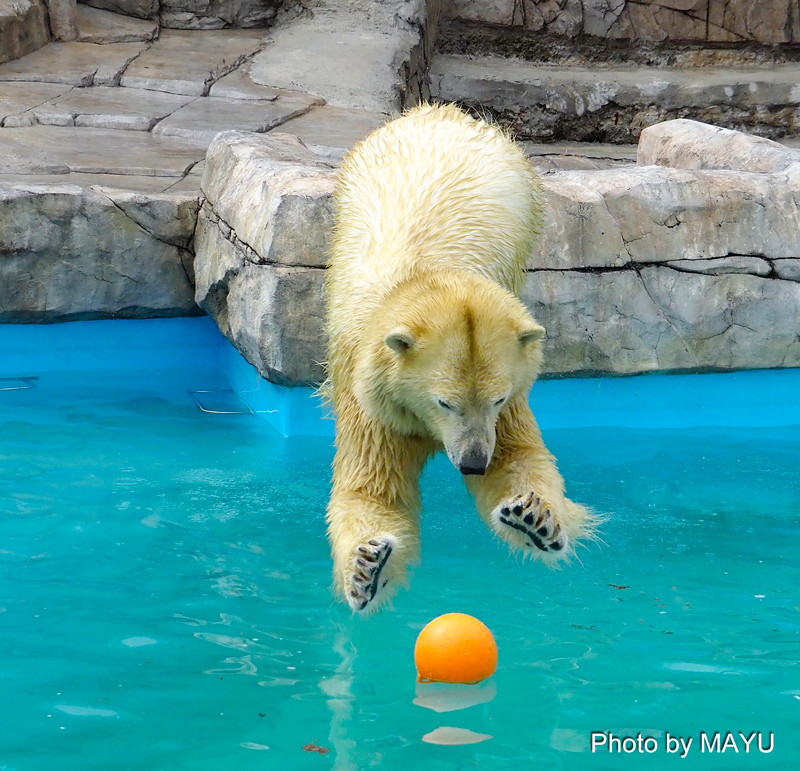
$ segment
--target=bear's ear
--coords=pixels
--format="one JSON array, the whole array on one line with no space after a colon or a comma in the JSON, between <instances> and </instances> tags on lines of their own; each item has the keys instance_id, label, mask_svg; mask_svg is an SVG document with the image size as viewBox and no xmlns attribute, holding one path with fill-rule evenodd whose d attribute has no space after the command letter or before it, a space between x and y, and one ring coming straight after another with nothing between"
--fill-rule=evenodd
<instances>
[{"instance_id":1,"label":"bear's ear","mask_svg":"<svg viewBox=\"0 0 800 771\"><path fill-rule=\"evenodd\" d=\"M546 332L544 328L534 322L528 327L522 330L518 335L519 342L526 345L539 341L544 337Z\"/></svg>"},{"instance_id":2,"label":"bear's ear","mask_svg":"<svg viewBox=\"0 0 800 771\"><path fill-rule=\"evenodd\" d=\"M395 329L386 336L384 340L386 345L391 349L398 354L402 354L413 348L416 342L410 330L404 327L400 327Z\"/></svg>"}]
</instances>

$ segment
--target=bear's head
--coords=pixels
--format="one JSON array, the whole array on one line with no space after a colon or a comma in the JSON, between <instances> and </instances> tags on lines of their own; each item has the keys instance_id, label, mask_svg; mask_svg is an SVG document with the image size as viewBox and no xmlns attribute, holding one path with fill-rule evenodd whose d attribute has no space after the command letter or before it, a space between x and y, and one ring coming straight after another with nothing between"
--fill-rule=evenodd
<instances>
[{"instance_id":1,"label":"bear's head","mask_svg":"<svg viewBox=\"0 0 800 771\"><path fill-rule=\"evenodd\" d=\"M372 346L362 362L355 382L363 385L359 397L372 414L401 431L430 437L442 445L453 464L464 474L483 474L493 455L496 437L495 426L502 408L521 394L527 395L541 364L540 341L546 332L528 313L519 299L491 280L464 271L447 271L408 281L394 289L385 299L380 310L372 316Z\"/></svg>"}]
</instances>

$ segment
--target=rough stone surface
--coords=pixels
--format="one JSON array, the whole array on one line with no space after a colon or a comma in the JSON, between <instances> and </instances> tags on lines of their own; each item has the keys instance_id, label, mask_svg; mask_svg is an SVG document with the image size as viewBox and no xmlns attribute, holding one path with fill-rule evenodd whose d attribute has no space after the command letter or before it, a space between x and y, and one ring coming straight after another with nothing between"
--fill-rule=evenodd
<instances>
[{"instance_id":1,"label":"rough stone surface","mask_svg":"<svg viewBox=\"0 0 800 771\"><path fill-rule=\"evenodd\" d=\"M208 259L195 261L197 296L201 306L216 322L221 330L251 364L270 381L284 385L303 385L319 383L324 378L322 363L326 355L326 344L321 332L324 322L324 270L311 268L296 268L252 263L236 243L226 238L216 222L206 218L207 211L204 207L198 219L196 238L202 244Z\"/></svg>"},{"instance_id":2,"label":"rough stone surface","mask_svg":"<svg viewBox=\"0 0 800 771\"><path fill-rule=\"evenodd\" d=\"M200 176L189 173L180 178L173 178L170 184L164 187L163 191L167 192L182 193L187 193L199 199L200 195Z\"/></svg>"},{"instance_id":3,"label":"rough stone surface","mask_svg":"<svg viewBox=\"0 0 800 771\"><path fill-rule=\"evenodd\" d=\"M290 135L274 134L258 137L237 132L227 132L218 136L210 147L202 179L203 203L195 238L197 303L217 321L223 332L261 372L276 382L295 384L320 381L325 348L320 333L323 319L322 286L332 220L331 199L335 171Z\"/></svg>"},{"instance_id":4,"label":"rough stone surface","mask_svg":"<svg viewBox=\"0 0 800 771\"><path fill-rule=\"evenodd\" d=\"M228 129L236 129L263 132L270 130L290 119L306 112L319 100L304 94L291 94L287 93L269 101L243 100L231 100L211 96L193 101L179 109L159 123L153 130L154 135L183 137L208 144L218 132Z\"/></svg>"},{"instance_id":5,"label":"rough stone surface","mask_svg":"<svg viewBox=\"0 0 800 771\"><path fill-rule=\"evenodd\" d=\"M274 33L275 42L254 58L251 70L255 82L268 82L282 88L308 91L318 96L335 93L328 101L336 105L358 109L388 112L401 109L400 92L399 64L396 60L395 42L393 34L376 31L366 35L358 30L342 31L321 25L318 29L308 29L307 20L295 27L279 30ZM318 56L329 60L329 65L320 67ZM359 50L359 57L352 56L353 50ZM308 51L315 51L315 56L309 56ZM363 58L371 60L366 65Z\"/></svg>"},{"instance_id":6,"label":"rough stone surface","mask_svg":"<svg viewBox=\"0 0 800 771\"><path fill-rule=\"evenodd\" d=\"M547 330L545 345L545 372L563 374L618 374L659 371L704 371L742 368L796 366L800 363L800 343L796 332L800 317L800 283L745 274L723 275L699 275L661 266L645 266L640 269L602 272L538 271L530 274L523 295L526 304Z\"/></svg>"},{"instance_id":7,"label":"rough stone surface","mask_svg":"<svg viewBox=\"0 0 800 771\"><path fill-rule=\"evenodd\" d=\"M34 123L63 126L85 126L97 128L110 128L128 130L148 131L160 120L180 109L194 98L158 92L106 87L75 89L33 108L28 112Z\"/></svg>"},{"instance_id":8,"label":"rough stone surface","mask_svg":"<svg viewBox=\"0 0 800 771\"><path fill-rule=\"evenodd\" d=\"M141 202L134 193L114 194L65 186L29 186L25 188L0 186L0 216L5 226L0 231L0 284L4 289L0 303L0 322L47 322L100 317L140 318L153 316L190 315L197 312L193 299L192 257L187 247L195 225L197 201L186 196L164 195Z\"/></svg>"},{"instance_id":9,"label":"rough stone surface","mask_svg":"<svg viewBox=\"0 0 800 771\"><path fill-rule=\"evenodd\" d=\"M128 66L120 81L122 86L199 96L207 93L211 85L218 79L232 71L263 46L264 31L230 30L209 31L202 34L202 45L198 44L197 33L175 30L166 30L161 33L158 40Z\"/></svg>"},{"instance_id":10,"label":"rough stone surface","mask_svg":"<svg viewBox=\"0 0 800 771\"><path fill-rule=\"evenodd\" d=\"M18 116L68 91L70 87L62 84L14 82L0 82L0 126L5 125L6 119Z\"/></svg>"},{"instance_id":11,"label":"rough stone surface","mask_svg":"<svg viewBox=\"0 0 800 771\"><path fill-rule=\"evenodd\" d=\"M201 187L207 203L217 218L252 252L252 261L297 266L324 267L326 263L329 231L332 225L332 212L330 206L334 173L331 166L318 158L291 135L275 133L259 138L239 131L219 134L209 149L202 178Z\"/></svg>"},{"instance_id":12,"label":"rough stone surface","mask_svg":"<svg viewBox=\"0 0 800 771\"><path fill-rule=\"evenodd\" d=\"M800 40L800 17L796 4L789 0L774 0L770 3L717 0L709 0L708 9L709 41L738 42L745 40L753 40L766 44L797 42Z\"/></svg>"},{"instance_id":13,"label":"rough stone surface","mask_svg":"<svg viewBox=\"0 0 800 771\"><path fill-rule=\"evenodd\" d=\"M630 165L636 162L638 148L634 145L617 145L597 143L581 143L561 142L541 143L522 141L520 145L538 174L548 174L560 170L595 170Z\"/></svg>"},{"instance_id":14,"label":"rough stone surface","mask_svg":"<svg viewBox=\"0 0 800 771\"><path fill-rule=\"evenodd\" d=\"M107 12L82 8L81 18L99 20L92 43L55 44L22 60L0 67L0 185L8 192L6 208L0 207L0 233L4 232L7 217L14 220L9 239L18 225L52 234L54 228L73 230L75 238L32 239L20 254L0 243L0 254L13 256L0 278L0 319L8 321L180 314L200 312L192 300L194 211L199 207L201 178L208 143L219 130L238 127L266 132L323 102L317 97L258 84L235 70L263 45L263 32L236 30L196 33L167 31L155 42L121 43L132 35L148 38L154 28L153 22L124 20L117 25ZM279 224L305 213L297 195L288 189L276 207ZM294 248L281 228L270 252L283 261L309 232L303 220ZM93 262L96 280L85 291L76 276L89 273ZM118 234L119 258L108 256L110 234ZM228 73L232 75L211 97L201 96ZM88 242L80 259L73 258L80 237ZM278 286L301 280L288 275ZM285 309L278 305L274 313L283 318ZM125 87L118 85L123 73L128 76ZM41 217L35 221L31 212L38 207ZM189 204L190 223L183 209ZM59 266L60 254L69 259ZM294 139L296 152L304 149ZM190 301L185 298L188 280Z\"/></svg>"},{"instance_id":15,"label":"rough stone surface","mask_svg":"<svg viewBox=\"0 0 800 771\"><path fill-rule=\"evenodd\" d=\"M160 0L159 16L162 26L169 28L204 30L231 27L245 28L270 26L275 23L278 11L287 4L286 0Z\"/></svg>"},{"instance_id":16,"label":"rough stone surface","mask_svg":"<svg viewBox=\"0 0 800 771\"><path fill-rule=\"evenodd\" d=\"M48 10L49 24L52 37L54 40L67 42L76 40L78 36L76 0L45 0Z\"/></svg>"},{"instance_id":17,"label":"rough stone surface","mask_svg":"<svg viewBox=\"0 0 800 771\"><path fill-rule=\"evenodd\" d=\"M373 130L387 121L386 115L335 107L325 105L316 107L312 110L284 124L280 130L293 134L303 141L306 146L320 156L336 159L341 159L352 147L357 142L363 139Z\"/></svg>"},{"instance_id":18,"label":"rough stone surface","mask_svg":"<svg viewBox=\"0 0 800 771\"><path fill-rule=\"evenodd\" d=\"M288 24L277 27L271 33L272 43L253 58L250 75L255 82L312 93L321 97L334 106L384 113L398 112L404 104L406 92L409 88L408 78L412 71L419 75L419 67L409 67L413 52L420 44L420 31L428 24L423 0L376 2L369 0L352 0L348 4L337 0L316 0L308 5L314 14L311 18L301 17Z\"/></svg>"},{"instance_id":19,"label":"rough stone surface","mask_svg":"<svg viewBox=\"0 0 800 771\"><path fill-rule=\"evenodd\" d=\"M566 269L606 269L660 263L678 259L704 260L732 255L756 255L769 259L800 257L800 216L798 178L783 174L773 175L723 171L693 171L650 166L613 169L600 172L560 172L543 178L551 205L547 226L531 268Z\"/></svg>"},{"instance_id":20,"label":"rough stone surface","mask_svg":"<svg viewBox=\"0 0 800 771\"><path fill-rule=\"evenodd\" d=\"M459 18L464 20L509 26L515 22L515 0L484 0L477 2L473 0L443 0L443 13L449 18Z\"/></svg>"},{"instance_id":21,"label":"rough stone surface","mask_svg":"<svg viewBox=\"0 0 800 771\"><path fill-rule=\"evenodd\" d=\"M513 26L507 26L443 18L438 25L436 51L440 54L476 56L498 56L553 66L606 68L624 66L668 67L680 69L696 69L769 67L799 61L800 53L795 45L766 45L751 41L725 43L664 39L659 41L602 37L586 34L570 37L545 29L535 31Z\"/></svg>"},{"instance_id":22,"label":"rough stone surface","mask_svg":"<svg viewBox=\"0 0 800 771\"><path fill-rule=\"evenodd\" d=\"M800 365L800 237L800 174L794 174L790 171L770 174L730 170L693 171L653 167L628 168L598 173L556 173L543 180L550 202L548 223L533 261L525 292L525 300L548 331L547 371L572 374L645 372L663 370L718 370L758 367L795 366ZM730 143L733 158L741 145L731 131L718 139ZM672 146L678 154L682 144L677 140ZM683 141L692 145L692 139L683 134Z\"/></svg>"},{"instance_id":23,"label":"rough stone surface","mask_svg":"<svg viewBox=\"0 0 800 771\"><path fill-rule=\"evenodd\" d=\"M47 10L42 0L0 0L0 63L20 58L40 48L49 42L49 31L47 21Z\"/></svg>"},{"instance_id":24,"label":"rough stone surface","mask_svg":"<svg viewBox=\"0 0 800 771\"><path fill-rule=\"evenodd\" d=\"M627 374L657 371L699 371L800 365L800 164L787 165L783 171L691 170L629 164L601 171L555 171L542 179L549 204L542 239L529 264L523 298L547 330L545 374ZM211 149L203 178L204 203L196 239L197 300L262 374L278 382L294 384L319 380L324 349L322 318L311 306L321 289L330 215L329 198L336 173L294 142L271 134L257 141L245 134L219 134ZM303 180L314 185L297 195L285 193ZM301 292L301 301L290 297L294 290Z\"/></svg>"},{"instance_id":25,"label":"rough stone surface","mask_svg":"<svg viewBox=\"0 0 800 771\"><path fill-rule=\"evenodd\" d=\"M113 12L120 15L145 19L155 18L158 14L159 0L81 0L81 2L93 7Z\"/></svg>"},{"instance_id":26,"label":"rough stone surface","mask_svg":"<svg viewBox=\"0 0 800 771\"><path fill-rule=\"evenodd\" d=\"M649 127L642 132L638 148L638 162L643 165L654 164L689 169L726 169L757 172L785 172L793 163L800 163L800 151L791 152L783 145L767 139L691 120L673 120Z\"/></svg>"},{"instance_id":27,"label":"rough stone surface","mask_svg":"<svg viewBox=\"0 0 800 771\"><path fill-rule=\"evenodd\" d=\"M179 138L155 137L142 132L70 127L35 126L22 128L2 128L3 151L0 155L0 174L9 173L57 174L70 172L148 176L182 177L192 166L204 157L205 146Z\"/></svg>"},{"instance_id":28,"label":"rough stone surface","mask_svg":"<svg viewBox=\"0 0 800 771\"><path fill-rule=\"evenodd\" d=\"M155 43L57 44L0 68L0 318L15 321L195 313L191 249L196 249L196 298L251 361L273 381L290 384L319 381L324 354L322 293L335 169L319 155L336 159L412 95L431 42L420 34L421 3L309 0L319 34L328 22L329 42L377 32L393 40L392 76L364 80L380 109L369 111L326 105L311 108L315 98L281 90L304 63L289 56L295 22L275 29L273 68L247 61L263 44L262 33L225 31L198 34L165 31ZM800 163L796 152L776 144L683 120L644 132L637 166L628 147L529 146L551 202L542 241L529 266L524 298L548 330L546 372L578 374L799 365L800 293ZM663 83L648 70L627 73L626 89L609 92L608 67L576 72L576 84L557 79L526 87L542 95L541 125L561 110L588 131L599 114L609 125L612 108L637 130L669 105L688 104L695 115L751 102L762 125L777 125L768 105L789 99L782 109L793 114L797 77L790 66L750 71L742 84L717 69L697 85L688 73ZM551 33L561 23L563 36L579 35L575 0L513 4L532 24L534 5ZM612 31L625 17L612 2L585 0L581 24ZM528 120L513 80L494 82L488 91L507 103L513 120ZM318 55L319 82L331 78L343 52L329 48ZM215 131L238 126L268 133L217 135L205 164L205 148ZM671 0L659 23L683 8L689 0ZM372 64L389 61L386 53L367 48ZM652 104L634 121L643 94ZM333 93L339 98L352 84L342 82ZM308 111L292 118L292 104Z\"/></svg>"},{"instance_id":29,"label":"rough stone surface","mask_svg":"<svg viewBox=\"0 0 800 771\"><path fill-rule=\"evenodd\" d=\"M712 71L699 71L636 67L595 69L554 67L488 57L438 56L431 71L431 89L441 101L456 101L492 116L522 138L586 141L634 142L644 127L672 118L690 118L733 128L745 127L749 131L774 138L800 130L800 93L797 88L800 77L800 65L790 64L772 68L728 69L718 68Z\"/></svg>"},{"instance_id":30,"label":"rough stone surface","mask_svg":"<svg viewBox=\"0 0 800 771\"><path fill-rule=\"evenodd\" d=\"M80 0L90 6L141 19L157 19L163 28L191 30L205 30L231 28L265 27L275 23L282 11L284 15L294 15L302 11L304 7L302 0Z\"/></svg>"},{"instance_id":31,"label":"rough stone surface","mask_svg":"<svg viewBox=\"0 0 800 771\"><path fill-rule=\"evenodd\" d=\"M127 42L150 41L154 39L158 32L158 25L156 21L126 16L81 4L77 9L77 38L79 42L99 44L105 44Z\"/></svg>"},{"instance_id":32,"label":"rough stone surface","mask_svg":"<svg viewBox=\"0 0 800 771\"><path fill-rule=\"evenodd\" d=\"M0 81L19 81L61 83L74 86L83 87L94 85L117 85L121 72L146 48L144 43L122 43L111 47L85 43L73 42L71 43L53 43L20 59L0 65Z\"/></svg>"},{"instance_id":33,"label":"rough stone surface","mask_svg":"<svg viewBox=\"0 0 800 771\"><path fill-rule=\"evenodd\" d=\"M270 86L263 85L255 82L250 75L251 62L247 62L240 67L216 81L209 90L209 96L237 99L244 99L262 101L276 99L280 93L290 93Z\"/></svg>"},{"instance_id":34,"label":"rough stone surface","mask_svg":"<svg viewBox=\"0 0 800 771\"><path fill-rule=\"evenodd\" d=\"M127 19L116 25L106 12L82 8L81 18L100 19L93 43L54 44L28 58L0 67L0 180L6 203L0 207L0 240L7 235L11 244L1 243L0 321L54 321L76 318L188 314L200 311L193 301L193 240L206 147L218 130L240 127L266 132L323 102L317 97L254 83L246 72L235 72L263 43L263 33L246 30L196 33L164 32L157 42L124 43L132 33L147 38L155 24ZM315 231L308 229L306 199L308 180L300 180L292 190L276 180L271 187L279 231L265 254L279 263L303 265L303 254L318 254L305 240ZM291 319L286 292L306 285L303 270L279 266L273 281L278 302L272 313L282 322ZM296 140L287 138L294 152L317 164L319 160ZM46 233L18 246L19 229ZM201 95L227 75L232 75L209 97ZM294 221L298 236L291 240L285 223ZM292 356L283 341L275 356ZM281 363L293 379L303 373ZM259 189L252 189L254 206L260 205ZM76 255L82 238L86 243L79 259ZM124 88L118 84L123 73L129 77ZM259 232L260 245L268 235ZM282 342L292 329L284 328Z\"/></svg>"},{"instance_id":35,"label":"rough stone surface","mask_svg":"<svg viewBox=\"0 0 800 771\"><path fill-rule=\"evenodd\" d=\"M175 192L187 192L194 191L195 197L199 194L199 178L195 178L191 173L184 176L147 176L112 174L93 174L66 171L60 174L2 174L2 184L11 187L40 187L65 186L71 189L80 188L105 188L130 192L150 193ZM178 186L185 179L194 179L194 185Z\"/></svg>"},{"instance_id":36,"label":"rough stone surface","mask_svg":"<svg viewBox=\"0 0 800 771\"><path fill-rule=\"evenodd\" d=\"M669 40L731 43L753 41L770 45L800 41L800 13L792 0L773 0L767 3L746 0L443 0L443 12L446 17L472 22L483 22L536 32L548 32L572 38L582 35L604 38L643 41L660 41Z\"/></svg>"}]
</instances>

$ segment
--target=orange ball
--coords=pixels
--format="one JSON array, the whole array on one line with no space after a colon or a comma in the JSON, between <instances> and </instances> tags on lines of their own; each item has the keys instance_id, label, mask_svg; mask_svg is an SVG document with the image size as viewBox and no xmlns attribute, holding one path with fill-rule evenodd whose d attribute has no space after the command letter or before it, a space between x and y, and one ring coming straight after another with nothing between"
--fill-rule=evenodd
<instances>
[{"instance_id":1,"label":"orange ball","mask_svg":"<svg viewBox=\"0 0 800 771\"><path fill-rule=\"evenodd\" d=\"M435 618L424 627L417 638L414 654L419 681L467 684L476 683L489 677L495 672L497 661L497 647L491 632L481 621L469 615L461 613L449 613Z\"/></svg>"}]
</instances>

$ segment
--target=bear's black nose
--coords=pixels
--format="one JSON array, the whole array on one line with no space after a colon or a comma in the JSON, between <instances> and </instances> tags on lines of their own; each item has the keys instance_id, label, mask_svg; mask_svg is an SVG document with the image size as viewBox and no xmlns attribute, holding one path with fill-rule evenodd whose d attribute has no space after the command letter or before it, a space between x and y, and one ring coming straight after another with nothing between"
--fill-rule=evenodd
<instances>
[{"instance_id":1,"label":"bear's black nose","mask_svg":"<svg viewBox=\"0 0 800 771\"><path fill-rule=\"evenodd\" d=\"M464 475L484 475L488 463L488 459L486 455L482 453L476 453L474 454L467 454L462 457L459 467L460 472Z\"/></svg>"}]
</instances>

